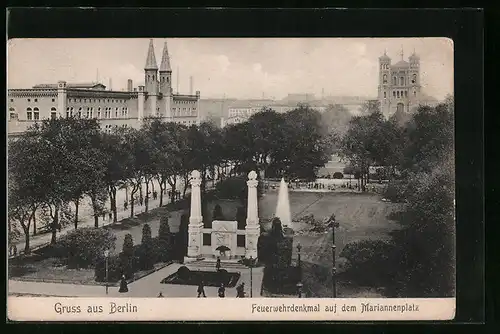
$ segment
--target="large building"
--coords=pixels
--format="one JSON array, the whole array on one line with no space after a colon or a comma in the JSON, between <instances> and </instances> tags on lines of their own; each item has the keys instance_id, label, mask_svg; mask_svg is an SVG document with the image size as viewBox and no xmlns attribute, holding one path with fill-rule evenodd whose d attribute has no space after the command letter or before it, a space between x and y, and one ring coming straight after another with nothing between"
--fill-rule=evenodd
<instances>
[{"instance_id":1,"label":"large building","mask_svg":"<svg viewBox=\"0 0 500 334\"><path fill-rule=\"evenodd\" d=\"M397 112L410 112L420 104L434 104L436 100L424 94L421 87L420 64L420 58L415 52L408 58L408 62L404 60L404 54L401 50L401 59L395 64L391 64L391 59L385 52L379 59L379 75L378 98L380 104L381 112L386 116L390 116Z\"/></svg>"},{"instance_id":2,"label":"large building","mask_svg":"<svg viewBox=\"0 0 500 334\"><path fill-rule=\"evenodd\" d=\"M28 89L8 89L8 135L14 135L22 133L35 122L43 119L74 116L85 118L99 118L102 130L108 130L114 127L140 127L142 119L149 116L156 116L167 120L187 125L200 124L200 112L199 108L200 92L196 91L195 95L189 94L174 94L172 88L172 72L168 50L166 41L163 49L160 67L157 65L153 43L151 39L148 49L144 71L145 84L134 89L132 79L127 80L127 91L117 91L107 90L105 85L98 83L90 83L72 84L61 80L56 84L40 84Z\"/></svg>"}]
</instances>

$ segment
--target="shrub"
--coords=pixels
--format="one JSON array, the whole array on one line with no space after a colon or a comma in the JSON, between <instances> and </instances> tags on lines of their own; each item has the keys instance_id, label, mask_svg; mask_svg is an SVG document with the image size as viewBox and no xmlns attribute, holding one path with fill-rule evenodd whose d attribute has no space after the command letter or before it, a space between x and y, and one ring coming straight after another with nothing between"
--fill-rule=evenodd
<instances>
[{"instance_id":1,"label":"shrub","mask_svg":"<svg viewBox=\"0 0 500 334\"><path fill-rule=\"evenodd\" d=\"M108 257L108 282L116 282L120 280L123 274L128 279L133 278L133 271L127 270L126 266L126 262L122 254L116 255ZM95 270L95 280L98 282L106 282L106 263L105 259L100 259L96 265Z\"/></svg>"},{"instance_id":2,"label":"shrub","mask_svg":"<svg viewBox=\"0 0 500 334\"><path fill-rule=\"evenodd\" d=\"M178 269L177 274L180 279L181 279L185 280L189 278L190 274L190 270L185 266L182 266Z\"/></svg>"},{"instance_id":3,"label":"shrub","mask_svg":"<svg viewBox=\"0 0 500 334\"><path fill-rule=\"evenodd\" d=\"M395 248L393 244L382 240L364 240L348 243L339 255L347 259L346 270L346 274L360 284L379 287L388 284L393 278L398 264L392 262Z\"/></svg>"},{"instance_id":4,"label":"shrub","mask_svg":"<svg viewBox=\"0 0 500 334\"><path fill-rule=\"evenodd\" d=\"M104 250L113 250L115 247L116 236L108 230L104 229L97 229L92 227L88 227L71 231L61 238L56 246L56 253L62 257L67 259L68 268L75 268L94 266L98 260L104 257Z\"/></svg>"},{"instance_id":5,"label":"shrub","mask_svg":"<svg viewBox=\"0 0 500 334\"><path fill-rule=\"evenodd\" d=\"M142 232L142 241L140 246L138 250L138 255L141 267L141 269L152 269L156 261L155 254L154 246L151 234L151 228L149 224L144 224Z\"/></svg>"},{"instance_id":6,"label":"shrub","mask_svg":"<svg viewBox=\"0 0 500 334\"><path fill-rule=\"evenodd\" d=\"M406 186L400 182L398 181L393 181L388 184L383 193L383 196L393 202L402 202L405 200L406 196L405 197Z\"/></svg>"},{"instance_id":7,"label":"shrub","mask_svg":"<svg viewBox=\"0 0 500 334\"><path fill-rule=\"evenodd\" d=\"M343 179L344 176L343 175L341 172L336 172L333 174L333 178L336 179Z\"/></svg>"},{"instance_id":8,"label":"shrub","mask_svg":"<svg viewBox=\"0 0 500 334\"><path fill-rule=\"evenodd\" d=\"M168 219L168 217L163 217L160 221L160 225L158 234L157 247L154 248L158 251L158 260L165 262L171 259L173 254L172 255L173 247L173 236L170 230Z\"/></svg>"}]
</instances>

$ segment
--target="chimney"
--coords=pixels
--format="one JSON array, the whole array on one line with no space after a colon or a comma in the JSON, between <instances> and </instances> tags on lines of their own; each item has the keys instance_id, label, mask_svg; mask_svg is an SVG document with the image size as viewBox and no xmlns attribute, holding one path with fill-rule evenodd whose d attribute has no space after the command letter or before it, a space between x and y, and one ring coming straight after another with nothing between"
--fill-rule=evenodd
<instances>
[{"instance_id":1,"label":"chimney","mask_svg":"<svg viewBox=\"0 0 500 334\"><path fill-rule=\"evenodd\" d=\"M131 92L133 89L133 83L132 79L128 79L127 82L127 91Z\"/></svg>"},{"instance_id":2,"label":"chimney","mask_svg":"<svg viewBox=\"0 0 500 334\"><path fill-rule=\"evenodd\" d=\"M192 95L193 93L193 76L190 76L190 93L188 94Z\"/></svg>"}]
</instances>

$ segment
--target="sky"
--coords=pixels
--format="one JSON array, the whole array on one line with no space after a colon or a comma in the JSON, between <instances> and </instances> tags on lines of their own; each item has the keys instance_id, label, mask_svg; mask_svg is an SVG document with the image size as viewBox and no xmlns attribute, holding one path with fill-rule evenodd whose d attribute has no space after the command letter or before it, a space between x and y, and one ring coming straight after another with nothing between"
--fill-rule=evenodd
<instances>
[{"instance_id":1,"label":"sky","mask_svg":"<svg viewBox=\"0 0 500 334\"><path fill-rule=\"evenodd\" d=\"M221 97L245 99L262 97L280 99L288 94L307 93L321 97L324 90L324 96L353 96L376 97L378 82L378 57L386 51L393 63L400 61L402 49L405 60L415 51L421 58L421 82L424 93L441 100L448 94L453 94L453 41L444 38L170 38L166 39L153 39L158 67L160 66L163 44L167 41L173 72L172 76L174 92L189 93L191 76L193 80L193 91L200 90L202 98L216 98ZM128 79L132 79L134 87L144 83L144 68L150 39L14 39L8 41L7 57L8 88L28 88L41 83L55 83L61 79L71 83L100 81L109 88L110 78L112 90L126 89Z\"/></svg>"}]
</instances>

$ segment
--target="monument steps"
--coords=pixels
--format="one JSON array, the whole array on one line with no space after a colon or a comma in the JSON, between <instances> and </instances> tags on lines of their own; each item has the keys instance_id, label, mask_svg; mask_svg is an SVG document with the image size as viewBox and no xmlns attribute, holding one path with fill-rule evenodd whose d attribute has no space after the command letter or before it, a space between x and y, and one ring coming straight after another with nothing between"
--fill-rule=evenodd
<instances>
[{"instance_id":1,"label":"monument steps","mask_svg":"<svg viewBox=\"0 0 500 334\"><path fill-rule=\"evenodd\" d=\"M196 261L186 264L186 266L190 269L192 268L196 270L197 269L206 268L210 270L214 270L215 272L215 261L207 261L204 260L200 261ZM248 267L242 264L235 262L221 262L221 269L248 269Z\"/></svg>"}]
</instances>

